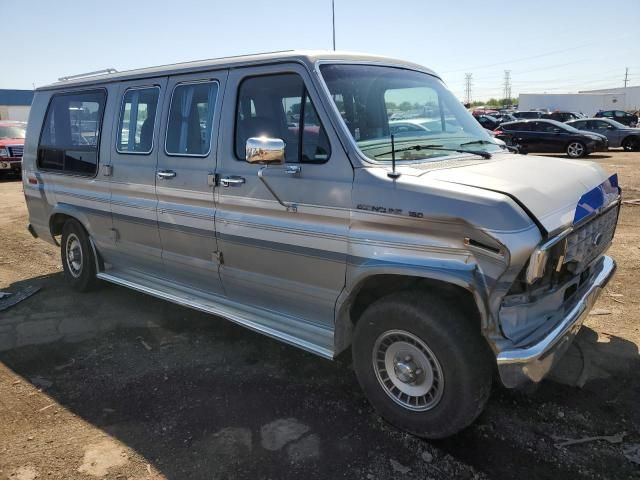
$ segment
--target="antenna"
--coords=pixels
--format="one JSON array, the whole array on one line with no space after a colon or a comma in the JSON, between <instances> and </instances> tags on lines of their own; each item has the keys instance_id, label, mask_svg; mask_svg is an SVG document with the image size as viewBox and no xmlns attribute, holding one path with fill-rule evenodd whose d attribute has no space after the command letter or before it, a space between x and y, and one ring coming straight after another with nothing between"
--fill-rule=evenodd
<instances>
[{"instance_id":1,"label":"antenna","mask_svg":"<svg viewBox=\"0 0 640 480\"><path fill-rule=\"evenodd\" d=\"M399 178L401 174L396 172L395 146L394 140L394 136L392 133L390 137L391 139L391 147L392 167L392 171L387 174L389 178L395 179Z\"/></svg>"},{"instance_id":2,"label":"antenna","mask_svg":"<svg viewBox=\"0 0 640 480\"><path fill-rule=\"evenodd\" d=\"M332 24L333 44L333 49L335 52L336 48L336 44L335 27L335 0L332 0Z\"/></svg>"}]
</instances>

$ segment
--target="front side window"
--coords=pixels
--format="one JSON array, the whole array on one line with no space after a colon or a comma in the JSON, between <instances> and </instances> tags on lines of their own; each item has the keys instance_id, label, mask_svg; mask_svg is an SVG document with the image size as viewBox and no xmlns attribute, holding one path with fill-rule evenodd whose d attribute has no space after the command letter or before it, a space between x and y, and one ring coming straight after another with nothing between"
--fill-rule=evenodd
<instances>
[{"instance_id":1,"label":"front side window","mask_svg":"<svg viewBox=\"0 0 640 480\"><path fill-rule=\"evenodd\" d=\"M207 156L210 150L214 115L218 90L218 82L198 82L200 83L181 84L177 85L173 92L170 108L165 148L167 154L191 156Z\"/></svg>"},{"instance_id":2,"label":"front side window","mask_svg":"<svg viewBox=\"0 0 640 480\"><path fill-rule=\"evenodd\" d=\"M106 92L101 90L74 93L53 95L49 105L45 119L38 150L38 167L42 169L51 170L80 175L94 175L97 169L100 134L106 97Z\"/></svg>"},{"instance_id":3,"label":"front side window","mask_svg":"<svg viewBox=\"0 0 640 480\"><path fill-rule=\"evenodd\" d=\"M391 161L391 135L394 135L395 151L403 151L395 156L399 160L414 160L435 159L460 154L437 149L482 149L496 152L499 148L488 134L438 78L425 73L393 67L366 65L326 64L320 67L323 78L348 130L362 153L372 160ZM465 147L468 142L473 142L473 146Z\"/></svg>"},{"instance_id":4,"label":"front side window","mask_svg":"<svg viewBox=\"0 0 640 480\"><path fill-rule=\"evenodd\" d=\"M119 125L118 129L117 150L122 153L141 153L146 154L152 152L154 129L157 107L160 89L156 87L149 88L142 88L130 89L125 92L121 108Z\"/></svg>"},{"instance_id":5,"label":"front side window","mask_svg":"<svg viewBox=\"0 0 640 480\"><path fill-rule=\"evenodd\" d=\"M296 74L279 74L265 76L247 78L241 83L238 94L235 137L236 155L239 160L245 159L246 142L249 138L262 136L282 139L285 143L285 162L302 163L325 163L330 157L330 145L328 137L301 77Z\"/></svg>"}]
</instances>

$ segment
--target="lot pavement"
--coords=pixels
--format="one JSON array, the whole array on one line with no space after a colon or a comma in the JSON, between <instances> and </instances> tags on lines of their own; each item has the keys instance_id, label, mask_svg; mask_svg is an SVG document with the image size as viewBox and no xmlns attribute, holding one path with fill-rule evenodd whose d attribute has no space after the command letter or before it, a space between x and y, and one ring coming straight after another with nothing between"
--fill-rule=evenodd
<instances>
[{"instance_id":1,"label":"lot pavement","mask_svg":"<svg viewBox=\"0 0 640 480\"><path fill-rule=\"evenodd\" d=\"M379 419L362 396L347 356L333 363L248 331L230 323L109 284L89 294L74 294L63 282L58 249L31 238L26 231L26 213L19 181L0 181L0 289L16 292L35 285L42 290L0 315L0 371L0 480L95 478L148 479L252 478L265 479L376 479L575 478L640 479L640 314L638 293L640 262L640 205L627 204L623 208L612 252L619 265L618 273L604 293L560 368L531 395L509 392L497 386L485 411L472 427L447 441L427 442L402 433ZM591 157L609 170L619 172L626 200L640 199L640 154L615 151ZM586 440L582 443L562 445L565 440Z\"/></svg>"}]
</instances>

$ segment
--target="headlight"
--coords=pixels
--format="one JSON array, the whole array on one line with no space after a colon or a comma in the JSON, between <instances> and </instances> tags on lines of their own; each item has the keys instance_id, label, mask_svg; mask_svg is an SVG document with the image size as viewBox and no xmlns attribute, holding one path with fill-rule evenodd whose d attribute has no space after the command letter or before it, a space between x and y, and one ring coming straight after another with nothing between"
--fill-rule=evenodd
<instances>
[{"instance_id":1,"label":"headlight","mask_svg":"<svg viewBox=\"0 0 640 480\"><path fill-rule=\"evenodd\" d=\"M9 153L7 148L1 147L0 148L0 157L9 157Z\"/></svg>"}]
</instances>

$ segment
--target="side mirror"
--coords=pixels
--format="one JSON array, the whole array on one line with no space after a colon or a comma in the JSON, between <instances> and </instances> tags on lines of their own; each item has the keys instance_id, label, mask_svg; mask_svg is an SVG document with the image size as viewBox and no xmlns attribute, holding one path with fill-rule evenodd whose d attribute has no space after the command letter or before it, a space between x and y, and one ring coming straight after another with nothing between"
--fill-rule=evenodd
<instances>
[{"instance_id":1,"label":"side mirror","mask_svg":"<svg viewBox=\"0 0 640 480\"><path fill-rule=\"evenodd\" d=\"M256 137L251 137L246 142L246 161L250 163L275 164L283 164L285 161L285 144L283 140L278 138Z\"/></svg>"}]
</instances>

